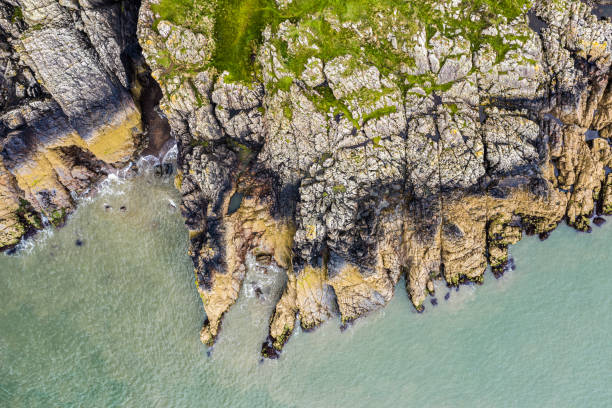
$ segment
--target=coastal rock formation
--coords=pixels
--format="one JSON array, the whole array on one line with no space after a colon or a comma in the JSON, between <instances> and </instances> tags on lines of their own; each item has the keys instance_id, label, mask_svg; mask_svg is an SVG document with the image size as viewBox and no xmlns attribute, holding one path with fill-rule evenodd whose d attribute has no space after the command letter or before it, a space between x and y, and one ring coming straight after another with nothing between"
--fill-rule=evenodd
<instances>
[{"instance_id":1,"label":"coastal rock formation","mask_svg":"<svg viewBox=\"0 0 612 408\"><path fill-rule=\"evenodd\" d=\"M141 115L141 103L150 93L151 85L157 87L154 81L146 82L148 74L136 37L136 26L139 4L128 1L109 1L1 0L0 8L0 249L6 249L16 244L30 230L42 228L47 222L58 226L74 208L76 197L89 189L92 184L117 166L123 165L145 146L143 132L147 130L147 118Z\"/></svg>"},{"instance_id":2,"label":"coastal rock formation","mask_svg":"<svg viewBox=\"0 0 612 408\"><path fill-rule=\"evenodd\" d=\"M389 303L401 278L416 310L421 312L438 279L452 285L482 282L488 264L496 276L502 274L508 265L508 248L526 233L545 237L563 220L580 231L589 231L593 214L612 214L612 179L610 175L612 124L612 85L610 81L612 22L592 13L600 9L578 0L459 0L314 2L305 0L202 1L146 0L139 2L104 0L0 0L0 249L15 245L28 230L41 228L47 220L58 225L74 207L75 198L100 177L143 152L153 152L170 129L178 148L176 185L182 195L181 211L189 231L196 284L207 314L200 340L211 346L219 334L224 314L236 302L245 277L247 256L261 264L275 264L286 282L270 319L269 334L262 347L262 355L275 358L298 324L307 331L338 315L343 326Z\"/></svg>"},{"instance_id":3,"label":"coastal rock formation","mask_svg":"<svg viewBox=\"0 0 612 408\"><path fill-rule=\"evenodd\" d=\"M339 314L345 324L388 303L401 276L416 310L422 310L434 280L443 279L450 285L482 281L488 263L496 275L502 274L508 261L508 246L519 241L524 233L545 236L563 220L586 232L595 209L608 214L612 205L609 170L612 123L612 86L610 82L612 23L592 15L590 5L576 0L499 2L477 1L426 1L419 5L384 0L377 6L314 5L307 2L261 1L251 9L233 7L231 2L200 2L180 6L164 0L146 0L140 8L138 35L147 61L165 93L160 105L168 117L179 148L177 185L183 196L182 211L189 228L196 281L207 315L201 340L210 346L219 332L222 316L238 298L247 252L275 262L287 272L286 286L270 319L270 333L261 353L274 358L299 322L303 329L311 329Z\"/></svg>"}]
</instances>

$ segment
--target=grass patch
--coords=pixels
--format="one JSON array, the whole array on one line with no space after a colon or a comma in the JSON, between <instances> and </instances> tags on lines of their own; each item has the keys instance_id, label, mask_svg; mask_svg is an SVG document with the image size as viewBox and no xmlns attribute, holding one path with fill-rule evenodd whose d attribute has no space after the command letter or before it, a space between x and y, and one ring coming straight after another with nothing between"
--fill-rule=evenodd
<instances>
[{"instance_id":1,"label":"grass patch","mask_svg":"<svg viewBox=\"0 0 612 408\"><path fill-rule=\"evenodd\" d=\"M384 116L397 112L397 108L394 106L389 106L387 107L381 108L374 111L368 114L363 117L363 122L364 124L370 120L377 119Z\"/></svg>"},{"instance_id":2,"label":"grass patch","mask_svg":"<svg viewBox=\"0 0 612 408\"><path fill-rule=\"evenodd\" d=\"M500 36L484 36L482 31L501 22L514 19L530 6L530 0L463 0L458 7L444 14L435 8L442 0L409 1L405 0L294 0L285 7L278 9L274 0L163 0L151 8L164 19L198 32L214 36L217 43L210 63L218 72L229 71L228 80L251 82L256 76L254 57L257 47L262 42L262 32L268 24L274 32L283 21L295 22L295 30L287 34L293 39L306 35L314 47L305 47L289 52L287 45L278 40L277 47L281 52L287 68L300 75L309 57L317 57L326 62L340 55L351 54L378 68L384 74L397 71L401 65L414 63L404 53L394 49L385 35L400 22L402 29L394 33L402 43L409 40L420 27L425 27L428 40L438 32L449 38L462 36L471 42L473 52L486 43L496 51L498 63L509 51L519 46L510 44ZM338 23L348 22L359 22L362 30L367 27L372 28L379 39L375 42L359 38L352 28L339 28Z\"/></svg>"},{"instance_id":3,"label":"grass patch","mask_svg":"<svg viewBox=\"0 0 612 408\"><path fill-rule=\"evenodd\" d=\"M278 13L274 0L218 0L217 11L216 9L214 32L217 45L212 63L220 72L227 71L231 74L227 80L248 81L253 79L254 71L254 57L257 45L261 43L262 32L266 25L278 23Z\"/></svg>"},{"instance_id":4,"label":"grass patch","mask_svg":"<svg viewBox=\"0 0 612 408\"><path fill-rule=\"evenodd\" d=\"M207 23L210 19L214 18L214 14L216 7L217 0L163 0L158 4L151 4L151 10L160 15L161 19L169 21L177 25L189 28L193 32L208 34L210 33L210 27ZM158 20L153 26L156 30Z\"/></svg>"},{"instance_id":5,"label":"grass patch","mask_svg":"<svg viewBox=\"0 0 612 408\"><path fill-rule=\"evenodd\" d=\"M338 184L340 185L334 185L332 189L334 193L339 194L337 193L342 193L346 192L346 188L344 185Z\"/></svg>"},{"instance_id":6,"label":"grass patch","mask_svg":"<svg viewBox=\"0 0 612 408\"><path fill-rule=\"evenodd\" d=\"M358 121L353 116L345 104L341 101L336 99L331 89L327 86L324 86L316 88L318 95L311 94L307 95L320 112L330 112L335 115L342 114L352 123L355 128L360 128Z\"/></svg>"},{"instance_id":7,"label":"grass patch","mask_svg":"<svg viewBox=\"0 0 612 408\"><path fill-rule=\"evenodd\" d=\"M290 105L286 104L284 104L283 107L283 114L286 119L290 121L293 119L293 110Z\"/></svg>"},{"instance_id":8,"label":"grass patch","mask_svg":"<svg viewBox=\"0 0 612 408\"><path fill-rule=\"evenodd\" d=\"M450 104L445 104L445 106L451 113L453 115L457 114L458 110L458 108L457 104L452 103Z\"/></svg>"}]
</instances>

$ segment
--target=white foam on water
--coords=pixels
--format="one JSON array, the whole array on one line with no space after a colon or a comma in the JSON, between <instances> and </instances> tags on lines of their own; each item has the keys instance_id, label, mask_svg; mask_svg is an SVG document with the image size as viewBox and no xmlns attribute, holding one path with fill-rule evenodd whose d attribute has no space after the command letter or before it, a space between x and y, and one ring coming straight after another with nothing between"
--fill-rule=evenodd
<instances>
[{"instance_id":1,"label":"white foam on water","mask_svg":"<svg viewBox=\"0 0 612 408\"><path fill-rule=\"evenodd\" d=\"M140 173L150 173L154 171L155 166L160 165L160 160L156 156L150 155L141 157L137 162L136 165Z\"/></svg>"},{"instance_id":2,"label":"white foam on water","mask_svg":"<svg viewBox=\"0 0 612 408\"><path fill-rule=\"evenodd\" d=\"M124 195L125 191L121 189L125 184L127 180L125 177L121 177L117 174L111 173L101 182L99 184L97 190L97 195L101 197L107 196L118 195ZM93 198L91 197L87 199L89 201Z\"/></svg>"},{"instance_id":3,"label":"white foam on water","mask_svg":"<svg viewBox=\"0 0 612 408\"><path fill-rule=\"evenodd\" d=\"M16 256L26 256L31 254L34 249L40 246L44 243L50 238L54 235L54 228L46 221L45 228L39 231L31 237L24 239L23 238L15 248L16 252L15 253ZM42 215L43 219L48 220Z\"/></svg>"},{"instance_id":4,"label":"white foam on water","mask_svg":"<svg viewBox=\"0 0 612 408\"><path fill-rule=\"evenodd\" d=\"M88 194L92 189L88 189L80 195L76 194L75 192L71 192L71 196L78 205L75 211L78 211L79 207L85 205L93 203L100 197L118 196L125 195L126 192L124 188L126 185L127 179L114 173L111 173L95 187L96 194ZM40 213L43 229L38 231L31 237L22 240L15 248L16 254L23 255L29 255L36 247L41 245L51 237L52 237L56 229L44 214ZM70 214L65 222L69 222ZM129 166L125 169L129 169Z\"/></svg>"},{"instance_id":5,"label":"white foam on water","mask_svg":"<svg viewBox=\"0 0 612 408\"><path fill-rule=\"evenodd\" d=\"M118 172L118 176L124 179L128 178L129 173L132 167L133 167L133 163L131 161L129 164Z\"/></svg>"},{"instance_id":6,"label":"white foam on water","mask_svg":"<svg viewBox=\"0 0 612 408\"><path fill-rule=\"evenodd\" d=\"M286 273L284 270L273 263L269 265L265 265L258 262L253 254L248 253L246 257L245 263L247 271L243 285L243 289L241 295L248 299L258 298L267 302L274 300L282 290L286 279ZM260 292L258 296L258 288Z\"/></svg>"},{"instance_id":7,"label":"white foam on water","mask_svg":"<svg viewBox=\"0 0 612 408\"><path fill-rule=\"evenodd\" d=\"M163 165L164 164L168 163L172 164L176 162L177 160L178 154L178 150L176 142L165 155L162 160Z\"/></svg>"}]
</instances>

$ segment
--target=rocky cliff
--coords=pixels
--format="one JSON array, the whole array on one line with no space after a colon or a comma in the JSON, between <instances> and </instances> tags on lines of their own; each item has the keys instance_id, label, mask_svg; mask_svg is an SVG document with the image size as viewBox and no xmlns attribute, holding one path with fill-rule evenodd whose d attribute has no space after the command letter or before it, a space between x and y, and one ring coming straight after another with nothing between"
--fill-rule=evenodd
<instances>
[{"instance_id":1,"label":"rocky cliff","mask_svg":"<svg viewBox=\"0 0 612 408\"><path fill-rule=\"evenodd\" d=\"M0 0L0 249L13 246L29 231L42 228L46 224L60 225L74 208L76 198L88 190L93 183L118 166L125 164L147 145L146 133L148 125L156 122L149 102L157 103L155 96L156 82L151 81L137 41L136 28L139 6L138 2L93 0L69 1L43 0Z\"/></svg>"},{"instance_id":2,"label":"rocky cliff","mask_svg":"<svg viewBox=\"0 0 612 408\"><path fill-rule=\"evenodd\" d=\"M136 34L152 76L161 86L160 105L178 145L178 172L175 182L183 197L181 209L189 229L196 284L207 314L200 339L211 346L219 333L223 315L236 301L246 275L245 258L279 266L286 283L270 319L269 335L262 347L263 356L276 357L298 323L309 330L338 315L343 325L388 303L401 277L416 310L422 311L436 279L451 285L482 282L488 264L498 276L508 264L508 248L526 234L545 236L563 220L581 231L589 231L592 215L612 213L612 177L608 175L612 132L612 85L609 81L612 49L612 23L601 15L611 11L602 1L594 6L578 0L326 1L300 0L144 0L140 3L103 1L0 0L3 67L2 122L1 245L16 241L41 213L51 218L72 208L71 192L78 192L108 163L122 163L136 152L142 106L137 71L148 72L131 43Z\"/></svg>"},{"instance_id":3,"label":"rocky cliff","mask_svg":"<svg viewBox=\"0 0 612 408\"><path fill-rule=\"evenodd\" d=\"M609 170L612 90L609 83L612 23L593 15L590 5L576 0L504 1L469 0L408 2L389 0L375 2L249 1L179 2L147 0L140 9L138 33L146 59L165 92L161 104L179 144L180 170L176 183L183 196L182 210L191 233L191 249L197 284L207 315L200 339L211 346L219 332L223 315L236 300L245 275L244 256L252 253L260 263L274 262L286 270L286 286L270 319L270 332L261 352L274 358L298 323L308 330L339 314L344 324L388 303L401 276L414 305L420 311L437 278L451 285L482 281L487 264L500 275L508 262L508 246L520 240L523 233L545 235L564 219L576 228L587 232L593 211L610 212L611 196Z\"/></svg>"}]
</instances>

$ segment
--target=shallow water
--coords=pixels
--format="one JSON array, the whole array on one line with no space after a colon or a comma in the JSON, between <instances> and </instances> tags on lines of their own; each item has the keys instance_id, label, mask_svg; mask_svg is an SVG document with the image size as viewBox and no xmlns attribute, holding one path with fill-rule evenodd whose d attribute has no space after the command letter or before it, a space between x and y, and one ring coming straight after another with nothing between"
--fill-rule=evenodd
<instances>
[{"instance_id":1,"label":"shallow water","mask_svg":"<svg viewBox=\"0 0 612 408\"><path fill-rule=\"evenodd\" d=\"M612 230L607 224L590 234L579 234L563 225L545 243L529 237L512 249L517 268L498 281L488 274L483 287L463 287L445 302L446 287L437 288L438 307L428 306L424 314L415 314L401 285L390 305L340 334L338 321L329 322L313 333L295 333L279 360L260 363L258 354L266 329L276 290L282 285L274 271L249 269L240 302L226 316L221 336L210 357L198 338L203 314L187 249L187 232L176 207L179 199L169 180L138 178L128 182L111 181L102 195L83 203L64 228L35 238L16 256L0 255L0 407L17 407L341 407L612 407L612 316L609 244ZM267 281L266 285L253 285L254 279ZM258 297L256 287L263 287Z\"/></svg>"}]
</instances>

